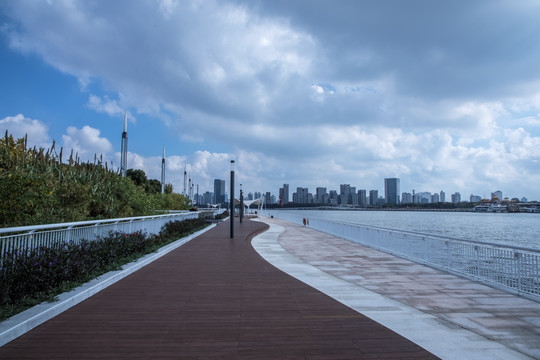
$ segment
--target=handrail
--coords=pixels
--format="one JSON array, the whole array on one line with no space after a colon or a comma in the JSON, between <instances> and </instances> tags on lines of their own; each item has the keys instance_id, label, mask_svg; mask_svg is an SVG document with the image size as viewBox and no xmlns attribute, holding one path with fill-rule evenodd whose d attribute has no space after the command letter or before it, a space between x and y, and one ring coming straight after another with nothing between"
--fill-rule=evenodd
<instances>
[{"instance_id":1,"label":"handrail","mask_svg":"<svg viewBox=\"0 0 540 360\"><path fill-rule=\"evenodd\" d=\"M453 238L444 236L392 229L382 227L314 218L310 218L309 227L317 230L416 262L424 264L435 268L489 284L507 291L517 293L536 301L540 301L540 250L485 242ZM303 216L276 211L270 214L273 216L299 224Z\"/></svg>"},{"instance_id":2,"label":"handrail","mask_svg":"<svg viewBox=\"0 0 540 360\"><path fill-rule=\"evenodd\" d=\"M508 249L519 250L524 251L535 252L540 254L540 249L531 248L523 247L507 244L496 243L466 239L434 234L428 233L397 229L390 228L373 225L369 225L357 223L343 221L331 220L325 220L317 218L317 220L326 221L341 224L355 226L360 226L365 228L369 228L382 230L391 232L414 235L421 235L425 237L428 237L446 240L451 240L459 242L484 245Z\"/></svg>"},{"instance_id":3,"label":"handrail","mask_svg":"<svg viewBox=\"0 0 540 360\"><path fill-rule=\"evenodd\" d=\"M50 229L73 227L79 226L100 224L131 221L137 220L158 218L165 217L174 217L180 214L191 213L188 211L184 211L179 213L167 214L153 215L133 217L109 219L93 220L73 222L63 223L59 223L36 225L16 227L0 228L0 234L13 233L21 233L27 231L47 230Z\"/></svg>"},{"instance_id":4,"label":"handrail","mask_svg":"<svg viewBox=\"0 0 540 360\"><path fill-rule=\"evenodd\" d=\"M141 231L149 235L159 233L163 225L172 220L184 220L199 217L200 211L186 211L179 213L121 218L85 221L17 227L0 229L0 266L7 256L14 258L25 254L32 249L48 248L62 246L67 243L79 243L84 240L91 241L101 238L115 231L126 233Z\"/></svg>"}]
</instances>

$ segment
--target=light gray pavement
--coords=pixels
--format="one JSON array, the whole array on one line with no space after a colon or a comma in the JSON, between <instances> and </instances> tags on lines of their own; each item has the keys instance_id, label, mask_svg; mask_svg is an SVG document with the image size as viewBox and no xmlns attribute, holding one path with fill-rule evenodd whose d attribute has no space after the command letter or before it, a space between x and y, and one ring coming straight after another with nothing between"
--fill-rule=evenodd
<instances>
[{"instance_id":1,"label":"light gray pavement","mask_svg":"<svg viewBox=\"0 0 540 360\"><path fill-rule=\"evenodd\" d=\"M270 230L253 239L253 246L267 260L282 270L402 335L443 359L511 359L540 358L540 303L397 257L290 222L264 217L260 220L270 224Z\"/></svg>"}]
</instances>

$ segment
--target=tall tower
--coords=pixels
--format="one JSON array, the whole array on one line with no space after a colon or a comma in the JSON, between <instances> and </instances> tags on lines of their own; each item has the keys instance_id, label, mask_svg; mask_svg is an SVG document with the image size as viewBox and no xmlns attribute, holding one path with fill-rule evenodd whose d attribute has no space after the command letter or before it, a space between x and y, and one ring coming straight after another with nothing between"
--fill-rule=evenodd
<instances>
[{"instance_id":1,"label":"tall tower","mask_svg":"<svg viewBox=\"0 0 540 360\"><path fill-rule=\"evenodd\" d=\"M289 203L289 184L284 184L283 187L283 191L282 200L283 204L285 204Z\"/></svg>"},{"instance_id":2,"label":"tall tower","mask_svg":"<svg viewBox=\"0 0 540 360\"><path fill-rule=\"evenodd\" d=\"M183 193L184 197L187 197L187 192L186 188L187 184L187 175L186 166L187 166L185 162L184 173L184 177L183 181L184 179L183 186Z\"/></svg>"},{"instance_id":3,"label":"tall tower","mask_svg":"<svg viewBox=\"0 0 540 360\"><path fill-rule=\"evenodd\" d=\"M399 204L400 186L400 179L398 178L385 178L384 180L385 194L385 203L388 204Z\"/></svg>"},{"instance_id":4,"label":"tall tower","mask_svg":"<svg viewBox=\"0 0 540 360\"><path fill-rule=\"evenodd\" d=\"M225 202L225 180L218 179L214 179L214 187L215 203L217 204L221 204Z\"/></svg>"},{"instance_id":5,"label":"tall tower","mask_svg":"<svg viewBox=\"0 0 540 360\"><path fill-rule=\"evenodd\" d=\"M164 193L165 183L165 146L163 146L162 158L161 171L161 191L162 195Z\"/></svg>"},{"instance_id":6,"label":"tall tower","mask_svg":"<svg viewBox=\"0 0 540 360\"><path fill-rule=\"evenodd\" d=\"M124 124L122 136L121 149L121 164L120 168L121 172L121 176L126 177L127 173L127 144L128 140L127 133L127 112L125 112L124 120Z\"/></svg>"},{"instance_id":7,"label":"tall tower","mask_svg":"<svg viewBox=\"0 0 540 360\"><path fill-rule=\"evenodd\" d=\"M192 202L193 192L192 182L191 178L191 174L189 174L188 187L188 198L190 202Z\"/></svg>"}]
</instances>

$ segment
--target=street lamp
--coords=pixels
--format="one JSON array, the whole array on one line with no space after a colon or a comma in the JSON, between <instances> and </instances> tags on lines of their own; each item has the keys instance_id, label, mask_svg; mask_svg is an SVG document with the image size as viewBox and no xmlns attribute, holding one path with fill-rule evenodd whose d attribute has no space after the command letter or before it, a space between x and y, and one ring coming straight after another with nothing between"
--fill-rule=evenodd
<instances>
[{"instance_id":1,"label":"street lamp","mask_svg":"<svg viewBox=\"0 0 540 360\"><path fill-rule=\"evenodd\" d=\"M230 179L230 208L231 212L230 217L231 217L230 224L230 238L234 238L234 169L235 161L231 159L230 164L231 162Z\"/></svg>"},{"instance_id":2,"label":"street lamp","mask_svg":"<svg viewBox=\"0 0 540 360\"><path fill-rule=\"evenodd\" d=\"M242 184L240 184L240 207L239 220L241 224L242 222L244 210L243 197L242 187Z\"/></svg>"}]
</instances>

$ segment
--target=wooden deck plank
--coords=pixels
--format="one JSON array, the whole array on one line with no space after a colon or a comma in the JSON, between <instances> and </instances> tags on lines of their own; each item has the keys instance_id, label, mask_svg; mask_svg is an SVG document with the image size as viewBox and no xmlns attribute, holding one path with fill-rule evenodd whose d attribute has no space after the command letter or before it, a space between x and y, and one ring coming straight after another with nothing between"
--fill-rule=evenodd
<instances>
[{"instance_id":1,"label":"wooden deck plank","mask_svg":"<svg viewBox=\"0 0 540 360\"><path fill-rule=\"evenodd\" d=\"M0 359L61 358L200 359L435 359L436 357L408 340L273 267L261 258L250 245L251 238L267 226L258 222L246 221L235 224L235 239L229 239L229 228L227 222L220 225L17 339L0 348Z\"/></svg>"}]
</instances>

